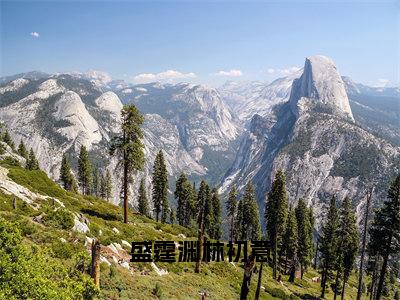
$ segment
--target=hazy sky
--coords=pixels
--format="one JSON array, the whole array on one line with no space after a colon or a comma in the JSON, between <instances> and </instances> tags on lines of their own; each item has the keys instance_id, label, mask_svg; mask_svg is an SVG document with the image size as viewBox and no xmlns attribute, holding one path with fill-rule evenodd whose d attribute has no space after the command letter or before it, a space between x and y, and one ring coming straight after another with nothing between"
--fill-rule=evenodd
<instances>
[{"instance_id":1,"label":"hazy sky","mask_svg":"<svg viewBox=\"0 0 400 300\"><path fill-rule=\"evenodd\" d=\"M292 72L303 65L305 57L316 54L321 54L331 57L335 62L341 74L350 76L356 81L374 85L399 84L400 38L400 1L357 1L353 2L345 1L206 1L145 1L93 1L77 2L49 1L45 2L1 1L1 54L0 76L8 75L32 70L39 70L51 73L55 72L101 70L109 73L112 77L139 82L159 80L187 81L218 84L226 80L270 80Z\"/></svg>"}]
</instances>

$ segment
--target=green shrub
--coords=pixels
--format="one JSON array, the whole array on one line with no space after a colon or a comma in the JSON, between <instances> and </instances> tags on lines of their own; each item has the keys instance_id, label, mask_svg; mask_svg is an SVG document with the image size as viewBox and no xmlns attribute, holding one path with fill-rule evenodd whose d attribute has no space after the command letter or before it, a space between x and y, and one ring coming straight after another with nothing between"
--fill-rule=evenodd
<instances>
[{"instance_id":1,"label":"green shrub","mask_svg":"<svg viewBox=\"0 0 400 300\"><path fill-rule=\"evenodd\" d=\"M274 297L281 299L289 300L293 299L297 299L291 297L297 297L294 295L288 295L282 290L278 288L268 288L267 286L266 290L268 293Z\"/></svg>"},{"instance_id":2,"label":"green shrub","mask_svg":"<svg viewBox=\"0 0 400 300\"><path fill-rule=\"evenodd\" d=\"M52 254L53 257L63 259L70 259L77 255L77 253L80 253L85 251L85 249L83 245L78 243L79 244L75 244L67 242L61 242L61 240L60 240L53 242L51 246Z\"/></svg>"},{"instance_id":3,"label":"green shrub","mask_svg":"<svg viewBox=\"0 0 400 300\"><path fill-rule=\"evenodd\" d=\"M71 229L74 225L74 215L65 209L61 208L59 210L53 211L46 215L43 219L45 225L61 229L67 230Z\"/></svg>"},{"instance_id":4,"label":"green shrub","mask_svg":"<svg viewBox=\"0 0 400 300\"><path fill-rule=\"evenodd\" d=\"M25 219L19 222L19 227L23 236L28 236L33 234L37 232L38 230L36 223L35 225L32 221Z\"/></svg>"},{"instance_id":5,"label":"green shrub","mask_svg":"<svg viewBox=\"0 0 400 300\"><path fill-rule=\"evenodd\" d=\"M16 159L12 157L6 156L8 157L4 157L1 161L0 159L0 164L3 165L8 166L12 166L21 167L21 166L20 162ZM2 154L1 151L0 149L0 154Z\"/></svg>"},{"instance_id":6,"label":"green shrub","mask_svg":"<svg viewBox=\"0 0 400 300\"><path fill-rule=\"evenodd\" d=\"M163 293L160 285L158 284L160 283L156 283L155 288L154 288L152 293L158 298L161 299L163 295Z\"/></svg>"},{"instance_id":7,"label":"green shrub","mask_svg":"<svg viewBox=\"0 0 400 300\"><path fill-rule=\"evenodd\" d=\"M5 299L92 299L98 294L98 290L90 277L74 270L71 270L62 263L44 255L37 246L31 250L22 243L22 239L20 231L16 225L6 221L0 217L0 264L1 268L0 279L0 287L1 293L0 298Z\"/></svg>"}]
</instances>

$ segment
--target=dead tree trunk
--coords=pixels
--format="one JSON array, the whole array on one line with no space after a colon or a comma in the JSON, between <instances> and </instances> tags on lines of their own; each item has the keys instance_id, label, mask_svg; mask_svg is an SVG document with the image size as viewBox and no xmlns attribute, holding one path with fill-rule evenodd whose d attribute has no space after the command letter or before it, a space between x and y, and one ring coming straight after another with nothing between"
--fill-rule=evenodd
<instances>
[{"instance_id":1,"label":"dead tree trunk","mask_svg":"<svg viewBox=\"0 0 400 300\"><path fill-rule=\"evenodd\" d=\"M251 278L255 264L255 257L252 255L250 255L245 263L244 268L244 273L243 280L241 288L241 292L240 299L242 300L246 300L250 289Z\"/></svg>"},{"instance_id":2,"label":"dead tree trunk","mask_svg":"<svg viewBox=\"0 0 400 300\"><path fill-rule=\"evenodd\" d=\"M362 292L363 271L364 258L365 252L367 233L367 229L369 213L370 199L371 201L373 191L372 187L367 195L367 200L365 213L364 218L364 228L362 244L361 250L361 254L359 272L358 285L357 296L357 300L361 300Z\"/></svg>"},{"instance_id":3,"label":"dead tree trunk","mask_svg":"<svg viewBox=\"0 0 400 300\"><path fill-rule=\"evenodd\" d=\"M259 271L258 278L257 288L255 296L255 300L258 300L260 295L261 286L262 276L263 266L263 262L261 262Z\"/></svg>"},{"instance_id":4,"label":"dead tree trunk","mask_svg":"<svg viewBox=\"0 0 400 300\"><path fill-rule=\"evenodd\" d=\"M100 244L97 240L93 240L92 244L91 253L92 257L91 276L93 278L94 282L97 287L100 287Z\"/></svg>"},{"instance_id":5,"label":"dead tree trunk","mask_svg":"<svg viewBox=\"0 0 400 300\"><path fill-rule=\"evenodd\" d=\"M17 201L15 197L13 199L13 209L16 210L17 208Z\"/></svg>"}]
</instances>

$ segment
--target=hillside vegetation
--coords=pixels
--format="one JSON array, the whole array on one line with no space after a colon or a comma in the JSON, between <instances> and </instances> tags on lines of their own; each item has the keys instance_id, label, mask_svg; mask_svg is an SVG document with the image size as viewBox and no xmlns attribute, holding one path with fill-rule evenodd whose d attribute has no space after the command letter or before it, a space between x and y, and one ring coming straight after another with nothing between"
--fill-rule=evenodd
<instances>
[{"instance_id":1,"label":"hillside vegetation","mask_svg":"<svg viewBox=\"0 0 400 300\"><path fill-rule=\"evenodd\" d=\"M119 260L122 256L129 260L129 246L121 241L172 240L195 239L195 231L178 225L161 224L130 210L128 225L122 222L122 209L92 196L84 196L63 190L60 186L48 178L44 172L36 170L32 171L21 168L16 161L6 157L0 164L0 171L16 184L44 197L40 199L32 199L31 205L12 195L8 195L0 188L0 264L3 270L0 274L1 290L0 299L19 299L23 298L52 299L57 295L57 299L89 299L94 297L104 299L198 299L203 291L212 299L238 299L243 275L242 264L225 262L212 262L203 264L200 274L194 274L194 263L157 263L157 267L169 272L161 276L149 263L130 264L129 269ZM310 299L317 298L320 292L320 284L312 282L312 278L318 276L316 271L310 270L306 273L303 280L296 279L294 283L287 283L286 278L282 284L272 279L272 271L269 267L263 272L261 299ZM90 265L90 243L92 237L98 239L102 245L102 254L106 260L101 263L100 291L95 287L88 273ZM354 300L356 293L356 278L353 274L347 287L346 298ZM254 298L258 274L253 274L249 298ZM76 226L77 220L87 225L90 231L80 233ZM108 245L118 246L118 255L114 253ZM327 299L333 298L333 292L329 289Z\"/></svg>"}]
</instances>

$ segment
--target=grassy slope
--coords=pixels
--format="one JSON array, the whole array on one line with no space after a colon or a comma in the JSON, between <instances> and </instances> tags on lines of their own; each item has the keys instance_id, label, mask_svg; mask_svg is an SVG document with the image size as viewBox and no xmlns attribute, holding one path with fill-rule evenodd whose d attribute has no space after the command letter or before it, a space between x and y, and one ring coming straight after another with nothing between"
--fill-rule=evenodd
<instances>
[{"instance_id":1,"label":"grassy slope","mask_svg":"<svg viewBox=\"0 0 400 300\"><path fill-rule=\"evenodd\" d=\"M237 299L239 295L243 271L240 264L235 265L225 262L203 264L201 274L194 274L194 263L165 264L159 263L158 267L168 270L169 274L165 276L158 276L148 264L133 265L136 270L133 275L121 267L113 264L110 268L107 264L101 264L101 298L116 299L158 299L152 292L157 283L161 288L163 299L198 299L201 291L207 291L211 299ZM127 241L154 240L182 240L177 236L180 232L195 240L195 232L177 225L160 224L150 219L134 213L129 214L129 224L122 224L122 212L121 208L93 197L79 195L65 191L52 181L42 171L28 171L21 168L0 163L4 167L9 168L9 178L35 192L57 198L63 202L68 210L81 213L89 219L91 232L87 236L99 238L102 244L107 245L111 242L121 243L122 238ZM85 234L45 226L32 221L32 217L52 210L53 204L51 200L41 202L41 208L37 211L24 204L18 199L18 209L13 211L12 202L13 197L6 195L0 191L0 216L12 221L17 221L24 235L27 244L34 244L48 251L50 256L61 261L67 266L73 266L76 262L75 253L84 251ZM279 299L286 295L296 294L301 297L308 295L316 297L320 294L319 283L311 283L311 278L317 276L317 272L311 270L305 274L305 280L296 280L294 284L289 284L286 280L283 286L272 280L270 267L264 269L262 284L268 292L261 292L261 299ZM356 276L352 275L346 290L346 299L355 299L356 293ZM257 278L258 274L254 274L249 299L254 298ZM327 299L333 299L332 291L328 289ZM149 275L140 275L141 270L149 270ZM121 233L115 234L112 230L115 226ZM68 243L61 243L60 238L66 239ZM270 294L283 295L277 298ZM101 228L102 235L98 236Z\"/></svg>"}]
</instances>

